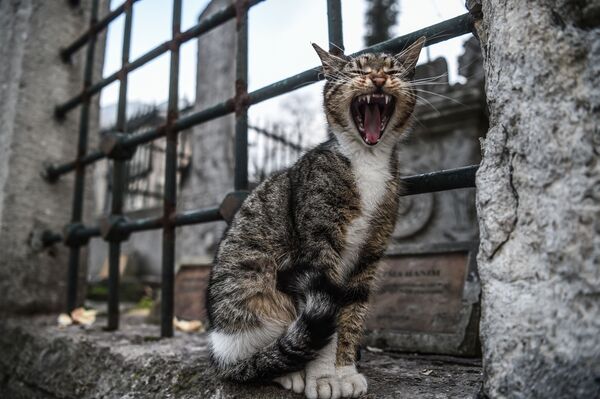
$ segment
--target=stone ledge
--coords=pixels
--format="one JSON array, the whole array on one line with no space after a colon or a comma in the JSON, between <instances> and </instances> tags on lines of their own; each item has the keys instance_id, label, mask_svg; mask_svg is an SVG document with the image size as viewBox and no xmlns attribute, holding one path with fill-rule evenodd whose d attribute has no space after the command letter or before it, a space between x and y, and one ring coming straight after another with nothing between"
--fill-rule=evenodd
<instances>
[{"instance_id":1,"label":"stone ledge","mask_svg":"<svg viewBox=\"0 0 600 399\"><path fill-rule=\"evenodd\" d=\"M211 373L208 361L206 334L193 334L177 333L173 339L158 340L159 327L142 323L132 318L123 319L121 330L117 332L106 332L102 330L105 320L100 319L89 330L78 327L58 328L54 315L36 317L5 319L0 326L0 397L21 398L54 398L58 397L97 398L219 398L298 399L302 396L289 393L276 386L241 386L220 381ZM374 353L363 351L360 368L367 376L371 388L366 398L476 398L482 382L481 365L478 360L446 357L423 356L389 353Z\"/></svg>"}]
</instances>

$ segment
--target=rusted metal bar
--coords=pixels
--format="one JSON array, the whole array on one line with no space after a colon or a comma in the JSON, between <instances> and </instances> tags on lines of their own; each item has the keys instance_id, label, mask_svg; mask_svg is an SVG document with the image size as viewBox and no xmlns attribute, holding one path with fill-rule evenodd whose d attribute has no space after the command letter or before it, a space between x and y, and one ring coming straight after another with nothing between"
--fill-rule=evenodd
<instances>
[{"instance_id":1,"label":"rusted metal bar","mask_svg":"<svg viewBox=\"0 0 600 399\"><path fill-rule=\"evenodd\" d=\"M72 204L72 211L71 224L76 224L81 223L83 213L85 178L85 168L79 161L85 156L87 149L89 126L89 116L90 100L88 96L84 101L81 108L78 139L77 152L75 163L75 181ZM70 246L67 282L67 299L66 304L68 314L77 306L77 293L78 277L80 254L80 245L74 244ZM89 41L86 55L84 75L84 87L90 86L93 78L94 60L96 44L96 39L94 34ZM99 5L99 0L93 0L90 18L90 26L96 23Z\"/></svg>"},{"instance_id":2,"label":"rusted metal bar","mask_svg":"<svg viewBox=\"0 0 600 399\"><path fill-rule=\"evenodd\" d=\"M401 178L403 190L403 195L413 195L430 192L444 191L448 190L475 187L475 178L479 165L472 165L459 168L445 170Z\"/></svg>"},{"instance_id":3,"label":"rusted metal bar","mask_svg":"<svg viewBox=\"0 0 600 399\"><path fill-rule=\"evenodd\" d=\"M85 32L77 39L69 45L60 51L60 56L64 62L69 62L72 55L89 41L91 37L95 36L107 27L107 26L135 3L140 0L126 0L125 2L110 12L105 17L90 25L89 29ZM78 6L79 1L71 1L71 5L76 2Z\"/></svg>"},{"instance_id":4,"label":"rusted metal bar","mask_svg":"<svg viewBox=\"0 0 600 399\"><path fill-rule=\"evenodd\" d=\"M403 189L401 196L415 195L430 192L442 191L475 187L475 176L479 165L472 165L458 168L402 177L401 180ZM171 217L172 223L176 226L190 225L224 220L220 206L182 212ZM133 232L160 229L163 225L163 217L158 217L127 221L123 221L116 226L116 232L123 234L129 234ZM90 238L100 236L100 230L96 227L82 227L73 233L73 239L86 241ZM61 235L47 230L43 236L44 245L51 245L64 239Z\"/></svg>"},{"instance_id":5,"label":"rusted metal bar","mask_svg":"<svg viewBox=\"0 0 600 399\"><path fill-rule=\"evenodd\" d=\"M116 330L119 326L119 290L121 243L117 236L105 237L109 244L109 264L108 287L108 319L107 330ZM111 217L115 218L121 216L123 212L123 207L125 187L125 161L127 157L116 157L113 152L112 191ZM128 75L124 74L121 78L119 92L116 127L117 131L123 133L127 131L126 120L127 122L127 95ZM129 61L133 11L132 2L125 2L125 21L123 38L122 57L122 66L126 65Z\"/></svg>"},{"instance_id":6,"label":"rusted metal bar","mask_svg":"<svg viewBox=\"0 0 600 399\"><path fill-rule=\"evenodd\" d=\"M175 226L172 219L176 213L177 175L177 132L174 128L174 123L178 117L179 53L180 43L175 39L180 35L181 17L181 6L182 0L173 0L172 40L169 85L169 90L166 127L165 125L166 139L165 180L163 208L163 235L162 258L161 303L161 337L173 337L174 297L175 246Z\"/></svg>"},{"instance_id":7,"label":"rusted metal bar","mask_svg":"<svg viewBox=\"0 0 600 399\"><path fill-rule=\"evenodd\" d=\"M329 53L339 56L344 54L343 33L343 29L341 5L341 0L328 0L327 3L328 30L329 44Z\"/></svg>"},{"instance_id":8,"label":"rusted metal bar","mask_svg":"<svg viewBox=\"0 0 600 399\"><path fill-rule=\"evenodd\" d=\"M235 99L234 98L235 110L235 159L234 182L234 191L248 190L248 95L247 91L248 59L248 0L236 0L236 17L237 43L236 66Z\"/></svg>"},{"instance_id":9,"label":"rusted metal bar","mask_svg":"<svg viewBox=\"0 0 600 399\"><path fill-rule=\"evenodd\" d=\"M211 30L235 17L236 13L235 8L235 4L222 9L186 31L180 33L175 37L167 41L162 43L130 63L125 65L120 69L107 77L92 85L64 103L57 105L54 112L57 118L63 118L70 111L80 104L86 96L91 96L99 93L105 87L118 80L121 75L132 72L142 66L165 53L176 44L180 45ZM253 0L249 2L249 7L251 7L265 0Z\"/></svg>"},{"instance_id":10,"label":"rusted metal bar","mask_svg":"<svg viewBox=\"0 0 600 399\"><path fill-rule=\"evenodd\" d=\"M424 34L429 34L426 46L456 37L470 32L473 19L468 13L455 18L373 46L354 54L355 55L367 52L383 51L398 52ZM251 106L316 82L323 78L320 72L320 67L316 67L279 81L252 92L248 94L248 105ZM178 131L224 116L235 111L235 97L216 105L188 115L176 121L174 127ZM164 136L164 127L159 127L145 132L129 136L123 140L122 145L128 147L144 144ZM60 165L47 167L44 173L51 182L61 175L74 170L75 166L74 161ZM80 162L85 165L95 162L105 156L100 152L94 152L83 158Z\"/></svg>"}]
</instances>

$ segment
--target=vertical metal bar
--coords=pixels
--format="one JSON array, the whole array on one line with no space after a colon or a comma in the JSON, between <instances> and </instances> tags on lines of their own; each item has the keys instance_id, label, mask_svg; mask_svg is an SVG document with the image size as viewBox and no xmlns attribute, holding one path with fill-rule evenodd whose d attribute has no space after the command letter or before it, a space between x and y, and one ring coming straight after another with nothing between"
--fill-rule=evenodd
<instances>
[{"instance_id":1,"label":"vertical metal bar","mask_svg":"<svg viewBox=\"0 0 600 399\"><path fill-rule=\"evenodd\" d=\"M87 148L89 125L89 116L90 98L89 96L84 99L81 108L78 141L76 160L76 168L74 190L72 205L72 212L71 223L77 223L81 222L83 211L84 188L85 182L85 165L80 163L81 158L85 156ZM76 244L70 247L67 282L67 311L70 312L77 306L77 296L78 274L80 254L80 246ZM84 73L84 90L92 84L94 64L94 60L96 40L96 35L92 34L89 41L87 49ZM99 0L93 0L90 18L90 28L97 23Z\"/></svg>"},{"instance_id":2,"label":"vertical metal bar","mask_svg":"<svg viewBox=\"0 0 600 399\"><path fill-rule=\"evenodd\" d=\"M167 112L166 135L165 183L164 190L163 221L163 235L161 313L161 337L173 337L174 296L175 243L175 229L174 218L176 211L177 171L177 132L172 126L178 115L179 51L180 43L174 40L171 50L168 108ZM173 0L173 7L172 34L173 40L180 35L181 15L181 0Z\"/></svg>"},{"instance_id":3,"label":"vertical metal bar","mask_svg":"<svg viewBox=\"0 0 600 399\"><path fill-rule=\"evenodd\" d=\"M247 82L248 58L248 0L236 0L237 42L236 69L236 94L235 99L236 107L235 112L236 116L235 131L235 165L234 186L235 190L248 190L248 105Z\"/></svg>"},{"instance_id":4,"label":"vertical metal bar","mask_svg":"<svg viewBox=\"0 0 600 399\"><path fill-rule=\"evenodd\" d=\"M107 330L116 330L119 326L119 295L120 263L121 245L120 241L109 241L109 265L108 288L108 319ZM125 176L125 161L115 159L113 164L112 183L112 196L111 215L121 215L123 211ZM120 77L120 84L117 113L116 130L123 133L127 130L126 123L127 93L128 73L123 73ZM132 22L132 0L127 0L125 4L125 23L123 36L122 63L123 68L128 64L130 55L130 49Z\"/></svg>"},{"instance_id":5,"label":"vertical metal bar","mask_svg":"<svg viewBox=\"0 0 600 399\"><path fill-rule=\"evenodd\" d=\"M344 53L343 34L342 16L341 7L341 0L328 0L327 3L328 28L329 38L329 53L340 56Z\"/></svg>"}]
</instances>

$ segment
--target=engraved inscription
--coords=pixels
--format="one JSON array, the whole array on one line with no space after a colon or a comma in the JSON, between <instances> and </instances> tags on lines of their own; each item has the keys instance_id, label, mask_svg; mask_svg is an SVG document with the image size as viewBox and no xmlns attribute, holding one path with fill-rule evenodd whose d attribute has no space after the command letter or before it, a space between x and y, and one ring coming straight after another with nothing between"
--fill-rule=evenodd
<instances>
[{"instance_id":1,"label":"engraved inscription","mask_svg":"<svg viewBox=\"0 0 600 399\"><path fill-rule=\"evenodd\" d=\"M455 332L458 327L464 283L468 265L468 254L464 252L455 253L422 255L413 255L389 257L382 262L382 272L378 290L371 303L372 310L367 323L367 328L372 330L387 329L408 332L449 333Z\"/></svg>"}]
</instances>

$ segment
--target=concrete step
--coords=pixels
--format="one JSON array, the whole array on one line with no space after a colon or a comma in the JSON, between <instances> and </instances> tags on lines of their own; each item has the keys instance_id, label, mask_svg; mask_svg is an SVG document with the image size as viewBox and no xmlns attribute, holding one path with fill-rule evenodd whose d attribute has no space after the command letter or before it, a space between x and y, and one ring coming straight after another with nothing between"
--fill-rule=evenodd
<instances>
[{"instance_id":1,"label":"concrete step","mask_svg":"<svg viewBox=\"0 0 600 399\"><path fill-rule=\"evenodd\" d=\"M129 317L122 318L120 331L104 332L105 319L100 318L90 327L71 326L61 328L57 326L56 316L37 316L33 317L4 319L0 324L0 398L179 398L244 399L248 398L267 399L298 399L304 397L286 391L275 385L244 386L220 381L212 373L208 360L206 333L177 333L173 339L159 339L159 326L146 324L135 318ZM408 398L476 398L482 382L481 362L477 359L401 354L363 350L359 367L369 380L369 393L364 397L385 399Z\"/></svg>"}]
</instances>

